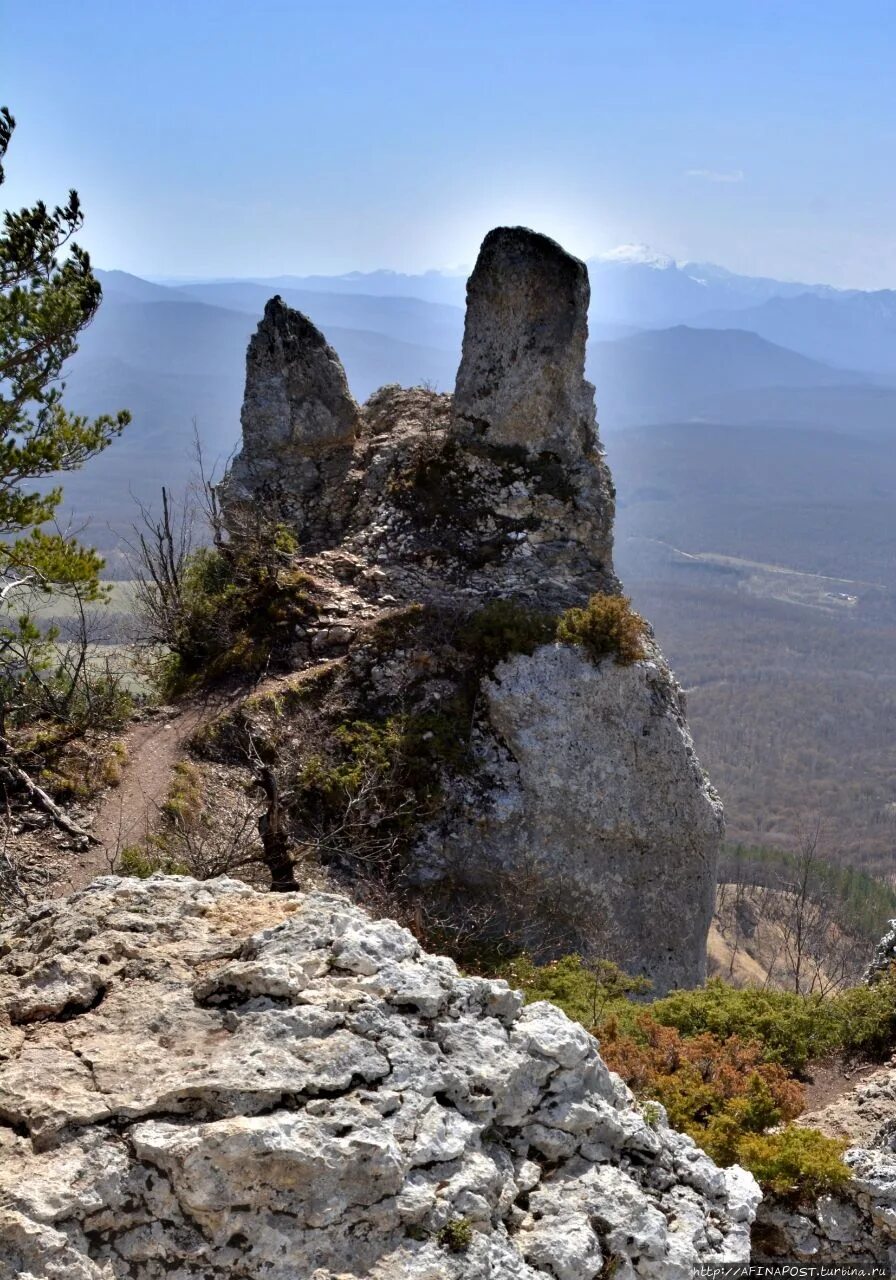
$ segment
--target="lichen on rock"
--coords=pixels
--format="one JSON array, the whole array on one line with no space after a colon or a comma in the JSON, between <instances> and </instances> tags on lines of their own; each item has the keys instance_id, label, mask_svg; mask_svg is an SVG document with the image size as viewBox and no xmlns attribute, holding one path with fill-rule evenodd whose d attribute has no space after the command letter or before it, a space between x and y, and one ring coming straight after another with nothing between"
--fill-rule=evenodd
<instances>
[{"instance_id":1,"label":"lichen on rock","mask_svg":"<svg viewBox=\"0 0 896 1280\"><path fill-rule=\"evenodd\" d=\"M0 1280L221 1280L238 1275L250 1280L386 1280L399 1275L414 1280L593 1280L608 1269L629 1280L684 1280L698 1262L745 1261L759 1189L740 1169L720 1170L687 1138L669 1129L658 1108L648 1123L626 1087L604 1067L594 1038L548 1003L528 1005L503 982L461 976L452 961L424 953L411 934L390 921L373 921L347 899L329 894L262 894L237 881L158 876L145 881L104 878L75 896L42 905L7 923L0 942Z\"/></svg>"}]
</instances>

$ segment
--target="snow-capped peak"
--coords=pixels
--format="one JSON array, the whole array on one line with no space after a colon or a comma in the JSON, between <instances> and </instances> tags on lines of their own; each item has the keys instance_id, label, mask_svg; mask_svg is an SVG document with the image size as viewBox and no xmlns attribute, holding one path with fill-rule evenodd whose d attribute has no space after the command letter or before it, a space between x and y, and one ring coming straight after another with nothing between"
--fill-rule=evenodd
<instances>
[{"instance_id":1,"label":"snow-capped peak","mask_svg":"<svg viewBox=\"0 0 896 1280\"><path fill-rule=\"evenodd\" d=\"M675 266L675 261L667 255L655 251L645 244L627 244L619 246L612 250L594 255L596 261L611 263L633 264L644 265L664 270Z\"/></svg>"}]
</instances>

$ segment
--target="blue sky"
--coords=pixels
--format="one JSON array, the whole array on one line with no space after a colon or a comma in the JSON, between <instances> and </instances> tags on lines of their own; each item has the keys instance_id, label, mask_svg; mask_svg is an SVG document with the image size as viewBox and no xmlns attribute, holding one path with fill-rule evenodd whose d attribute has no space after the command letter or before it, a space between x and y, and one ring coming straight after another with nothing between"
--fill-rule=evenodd
<instances>
[{"instance_id":1,"label":"blue sky","mask_svg":"<svg viewBox=\"0 0 896 1280\"><path fill-rule=\"evenodd\" d=\"M99 265L155 275L276 274L390 267L411 271L472 261L483 232L499 222L524 223L549 232L582 256L637 240L678 257L712 260L738 270L862 287L896 287L896 6L874 0L731 0L604 3L584 0L164 0L43 0L29 5L8 0L2 20L0 94L21 124L7 159L3 204L59 197L74 184L89 214L84 240Z\"/></svg>"}]
</instances>

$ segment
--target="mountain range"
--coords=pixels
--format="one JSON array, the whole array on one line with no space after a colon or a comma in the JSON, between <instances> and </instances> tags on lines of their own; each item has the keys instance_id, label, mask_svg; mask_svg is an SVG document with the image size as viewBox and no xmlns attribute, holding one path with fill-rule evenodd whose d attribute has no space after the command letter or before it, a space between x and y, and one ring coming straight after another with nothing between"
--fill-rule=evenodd
<instances>
[{"instance_id":1,"label":"mountain range","mask_svg":"<svg viewBox=\"0 0 896 1280\"><path fill-rule=\"evenodd\" d=\"M118 271L99 271L105 300L67 372L68 398L75 409L92 414L128 406L135 419L121 440L84 472L66 478L66 499L78 519L92 512L98 542L111 546L132 509L132 493L147 501L165 483L176 489L186 481L194 423L211 457L226 458L237 444L246 344L272 292L310 316L341 356L354 394L360 401L385 382L452 388L463 334L463 275L430 272L414 276L383 271L343 275L161 283ZM846 291L743 276L706 264L678 264L641 246L629 246L589 262L592 285L588 371L597 388L601 432L672 422L712 423L727 427L787 425L877 436L890 434L896 425L896 293Z\"/></svg>"},{"instance_id":2,"label":"mountain range","mask_svg":"<svg viewBox=\"0 0 896 1280\"><path fill-rule=\"evenodd\" d=\"M827 817L832 837L859 865L890 865L895 697L891 668L896 626L896 321L892 291L862 292L743 276L706 263L677 263L638 245L590 261L592 289L587 370L596 387L601 434L619 493L615 562L637 606L656 622L672 664L689 687L690 716L701 758L723 790L732 839L787 842L809 812ZM461 348L465 281L462 274L373 272L344 275L166 282L101 271L105 300L68 372L68 400L87 414L129 407L134 421L114 447L65 480L66 503L78 524L90 514L89 538L107 552L112 572L129 573L117 549L135 514L134 495L151 502L164 484L176 492L188 482L194 419L208 458L225 460L238 442L246 345L268 297L278 292L320 326L344 362L353 392L361 401L386 381L452 388Z\"/></svg>"}]
</instances>

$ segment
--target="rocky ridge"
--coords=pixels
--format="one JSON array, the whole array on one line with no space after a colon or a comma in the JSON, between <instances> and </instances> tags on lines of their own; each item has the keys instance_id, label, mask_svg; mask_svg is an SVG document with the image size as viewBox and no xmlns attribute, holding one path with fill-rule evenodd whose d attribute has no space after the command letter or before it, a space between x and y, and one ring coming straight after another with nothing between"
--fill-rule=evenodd
<instances>
[{"instance_id":1,"label":"rocky ridge","mask_svg":"<svg viewBox=\"0 0 896 1280\"><path fill-rule=\"evenodd\" d=\"M452 961L423 953L411 934L390 921L373 921L348 900L331 894L261 894L238 881L158 876L146 881L104 878L73 897L43 904L10 921L0 937L0 1271L1 1280L356 1280L591 1280L611 1269L617 1280L688 1280L696 1263L746 1260L758 1191L750 1174L716 1168L691 1140L668 1129L661 1107L642 1111L600 1058L596 1041L550 1004L528 1005L503 982L461 976Z\"/></svg>"},{"instance_id":2,"label":"rocky ridge","mask_svg":"<svg viewBox=\"0 0 896 1280\"><path fill-rule=\"evenodd\" d=\"M838 1195L826 1195L796 1206L767 1199L761 1204L754 1232L754 1259L773 1263L781 1259L831 1267L858 1266L881 1268L879 1274L892 1274L896 1264L896 1069L891 1064L860 1083L856 1088L822 1109L800 1115L798 1123L851 1143L844 1156L853 1178Z\"/></svg>"},{"instance_id":3,"label":"rocky ridge","mask_svg":"<svg viewBox=\"0 0 896 1280\"><path fill-rule=\"evenodd\" d=\"M755 1230L754 1251L760 1260L786 1259L832 1267L853 1265L880 1269L880 1274L896 1273L896 1058L826 1105L800 1116L797 1123L849 1143L843 1159L852 1172L852 1179L837 1196L827 1195L796 1207L767 1199L762 1203ZM863 980L871 986L892 970L896 952L896 921L890 921Z\"/></svg>"},{"instance_id":4,"label":"rocky ridge","mask_svg":"<svg viewBox=\"0 0 896 1280\"><path fill-rule=\"evenodd\" d=\"M309 322L273 299L249 348L241 452L222 492L232 530L259 510L289 523L303 549L299 564L316 591L317 617L297 632L288 665L305 678L321 674L313 699L298 694L278 723L254 705L240 713L256 741L276 742L299 774L310 759L340 762L351 725L403 724L411 755L430 770L412 839L402 832L400 889L470 916L489 904L492 931L543 955L580 949L600 952L651 978L657 991L702 981L722 823L721 805L698 762L686 725L684 698L651 635L642 660L627 668L609 657L596 661L579 647L511 635L503 653L484 660L463 639L492 606L513 607L511 630L536 632L538 620L621 589L612 566L614 490L597 435L593 389L583 376L589 290L586 267L549 239L522 228L498 228L487 236L470 280L463 352L454 398L422 389L384 388L357 410L337 357ZM345 822L293 806L291 838L301 848ZM659 919L675 919L675 932L656 926ZM350 877L351 858L335 854Z\"/></svg>"},{"instance_id":5,"label":"rocky ridge","mask_svg":"<svg viewBox=\"0 0 896 1280\"><path fill-rule=\"evenodd\" d=\"M487 236L469 282L463 351L454 398L420 389L382 388L359 410L351 399L340 359L309 320L274 297L249 345L242 419L243 446L224 485L224 501L235 519L243 502L263 502L291 522L308 557L332 548L382 570L380 593L420 603L508 595L556 609L617 585L612 566L613 488L597 435L593 388L584 376L589 288L586 267L548 238L521 228L498 228Z\"/></svg>"},{"instance_id":6,"label":"rocky ridge","mask_svg":"<svg viewBox=\"0 0 896 1280\"><path fill-rule=\"evenodd\" d=\"M896 920L889 920L888 928L877 944L874 955L864 975L864 981L870 985L880 980L882 976L890 972L896 961Z\"/></svg>"}]
</instances>

